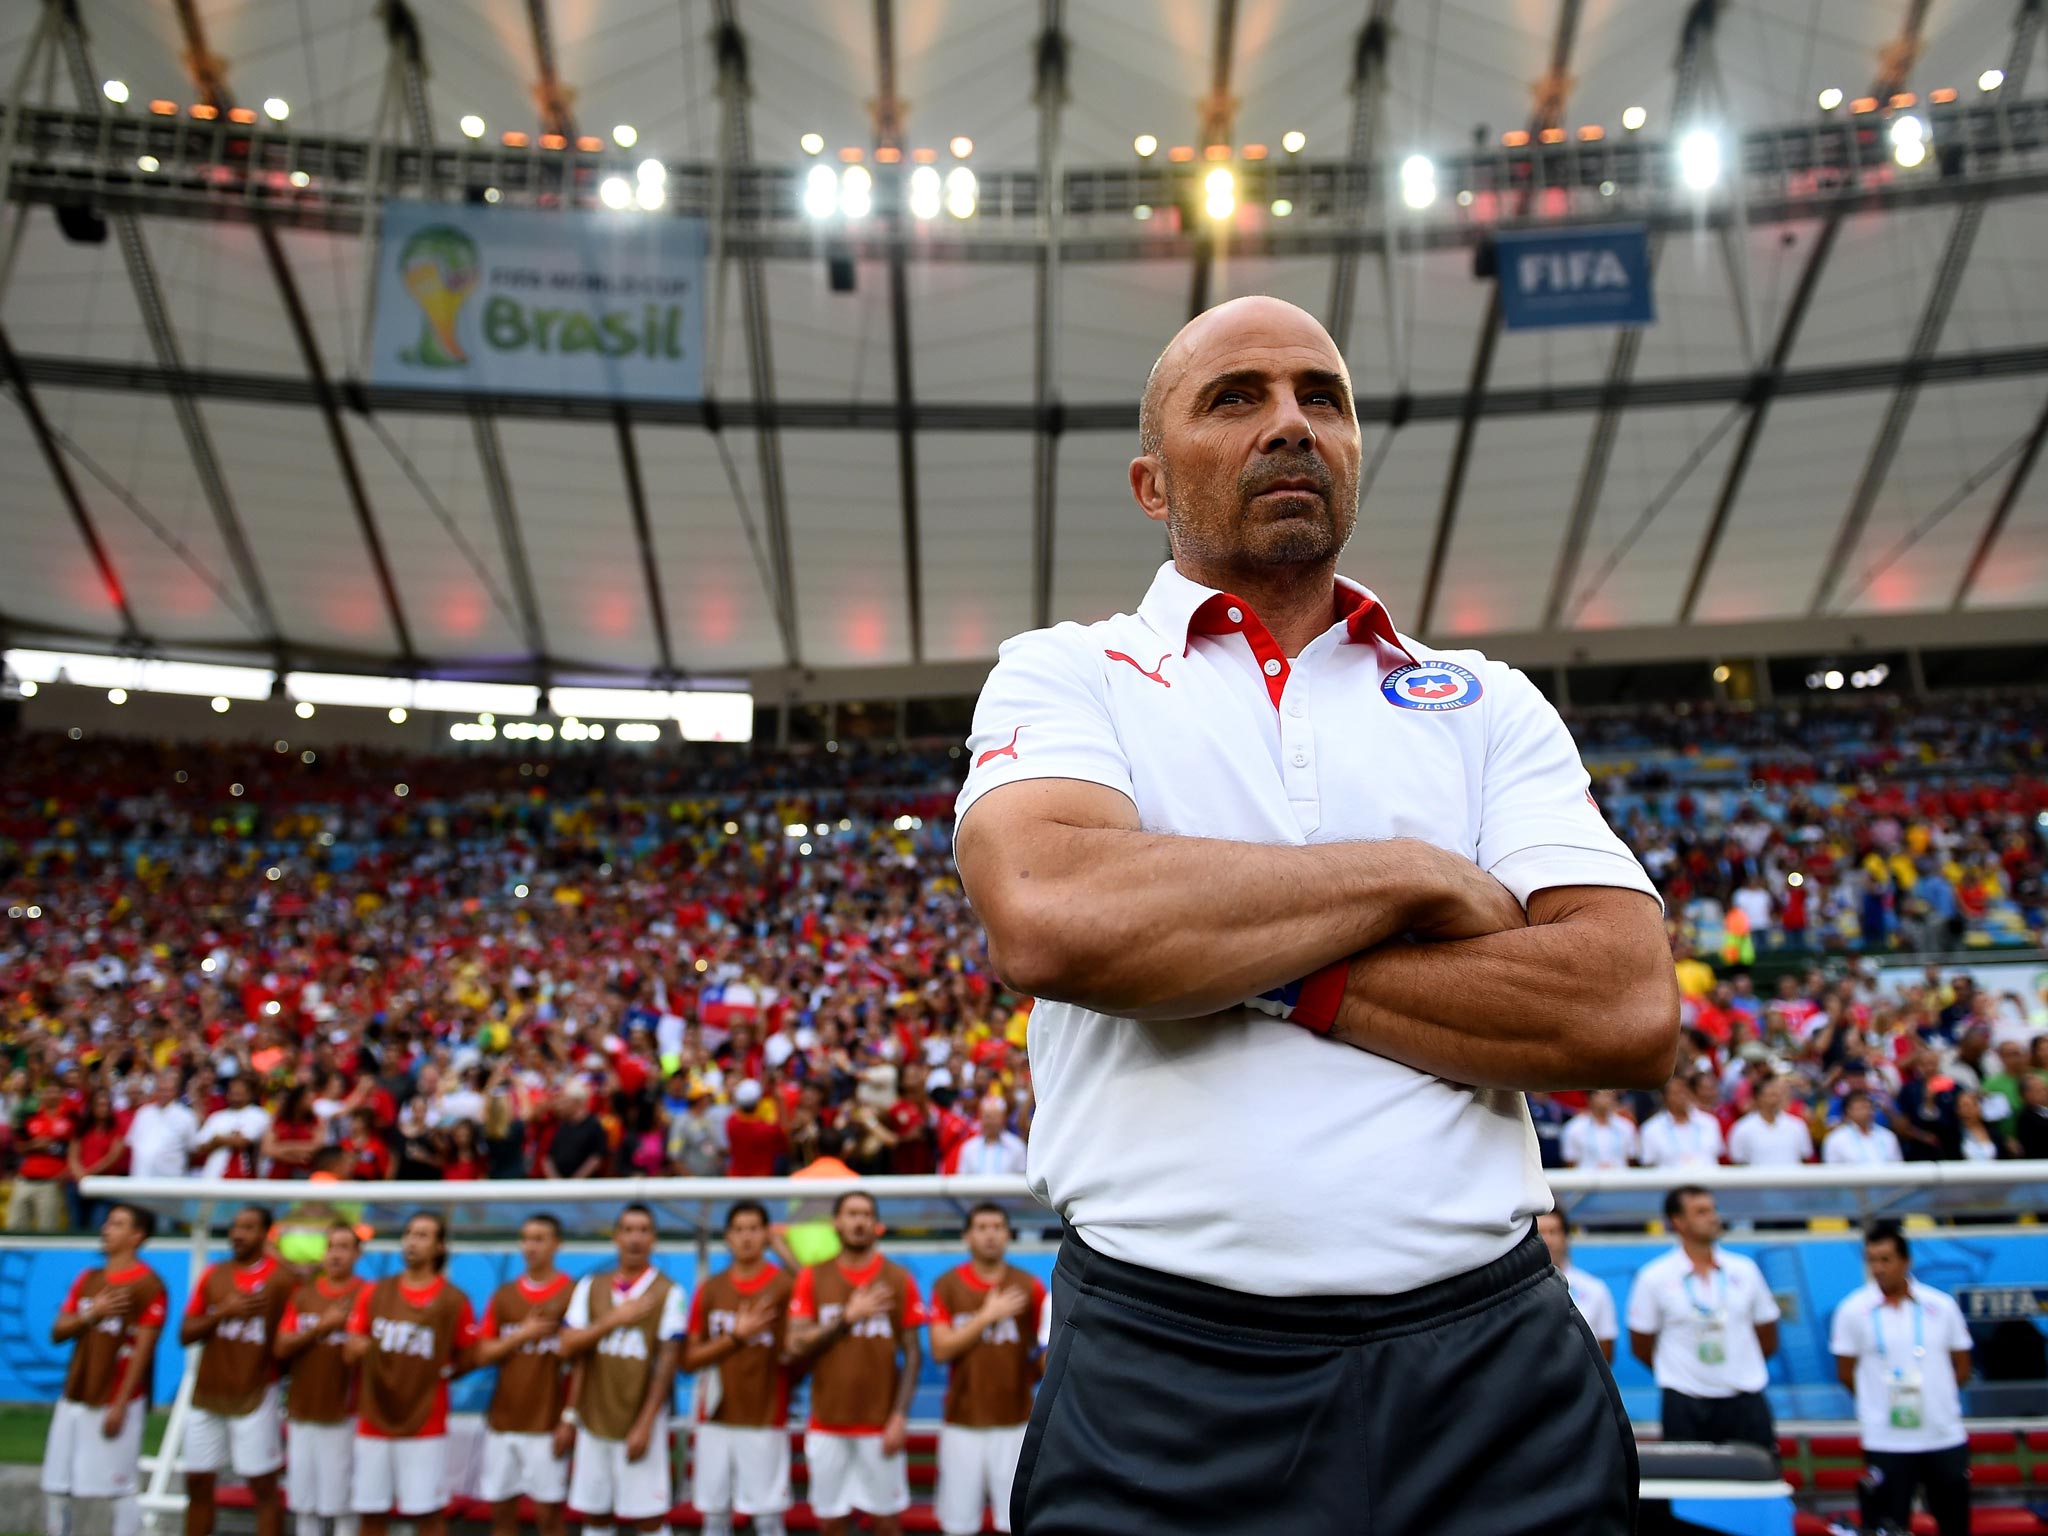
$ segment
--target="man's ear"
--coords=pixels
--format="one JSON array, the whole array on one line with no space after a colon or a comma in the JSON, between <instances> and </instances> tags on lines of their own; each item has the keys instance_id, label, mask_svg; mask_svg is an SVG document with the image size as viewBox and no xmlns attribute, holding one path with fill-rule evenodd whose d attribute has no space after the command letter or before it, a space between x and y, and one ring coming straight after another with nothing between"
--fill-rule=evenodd
<instances>
[{"instance_id":1,"label":"man's ear","mask_svg":"<svg viewBox=\"0 0 2048 1536\"><path fill-rule=\"evenodd\" d=\"M1148 519L1164 523L1167 519L1167 471L1163 460L1152 454L1145 454L1130 462L1129 475L1134 498Z\"/></svg>"}]
</instances>

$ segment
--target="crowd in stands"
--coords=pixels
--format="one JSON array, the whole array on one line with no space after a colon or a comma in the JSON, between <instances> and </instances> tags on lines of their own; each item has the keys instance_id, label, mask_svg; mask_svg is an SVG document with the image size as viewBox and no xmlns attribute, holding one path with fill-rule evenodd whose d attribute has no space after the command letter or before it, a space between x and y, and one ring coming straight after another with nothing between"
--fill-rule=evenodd
<instances>
[{"instance_id":1,"label":"crowd in stands","mask_svg":"<svg viewBox=\"0 0 2048 1536\"><path fill-rule=\"evenodd\" d=\"M958 746L570 751L533 759L21 735L0 743L0 1163L14 1179L10 1224L58 1226L84 1174L306 1174L433 1179L789 1172L832 1157L859 1173L1020 1172L1034 1104L1025 1044L1029 1005L996 982L950 859L951 805L965 763ZM1576 719L1600 802L1665 890L1686 999L1687 1051L1663 1104L1539 1095L1532 1101L1548 1162L1566 1162L1573 1118L1625 1127L1626 1159L1681 1166L1757 1144L1738 1124L1781 1096L1817 1149L1866 1116L1910 1158L2048 1154L2048 996L1980 995L1951 971L1889 991L1855 954L2033 943L2048 920L2048 708L2036 698L1923 711L1884 701L1807 711L1664 710ZM1747 963L1792 948L1820 958L1759 991Z\"/></svg>"}]
</instances>

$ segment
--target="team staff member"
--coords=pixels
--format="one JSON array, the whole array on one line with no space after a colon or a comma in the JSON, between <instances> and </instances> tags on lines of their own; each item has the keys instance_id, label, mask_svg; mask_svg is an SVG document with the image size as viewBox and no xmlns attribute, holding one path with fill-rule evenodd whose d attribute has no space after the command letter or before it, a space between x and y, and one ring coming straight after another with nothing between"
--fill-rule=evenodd
<instances>
[{"instance_id":1,"label":"team staff member","mask_svg":"<svg viewBox=\"0 0 2048 1536\"><path fill-rule=\"evenodd\" d=\"M80 1272L51 1326L52 1343L72 1343L72 1353L45 1445L40 1484L45 1497L46 1536L70 1536L73 1499L111 1500L112 1536L139 1536L138 1467L153 1353L169 1309L164 1283L138 1256L154 1229L154 1216L138 1207L116 1203L102 1221L100 1240L103 1265Z\"/></svg>"},{"instance_id":2,"label":"team staff member","mask_svg":"<svg viewBox=\"0 0 2048 1536\"><path fill-rule=\"evenodd\" d=\"M1639 1269L1630 1289L1627 1318L1633 1355L1651 1369L1662 1394L1662 1436L1667 1441L1743 1442L1775 1452L1776 1436L1767 1397L1768 1358L1777 1351L1780 1310L1759 1268L1748 1257L1716 1248L1723 1228L1712 1193L1695 1186L1682 1186L1667 1195L1663 1212L1681 1245Z\"/></svg>"},{"instance_id":3,"label":"team staff member","mask_svg":"<svg viewBox=\"0 0 2048 1536\"><path fill-rule=\"evenodd\" d=\"M283 1508L279 1477L284 1464L283 1422L274 1349L285 1310L298 1283L295 1274L265 1250L273 1218L267 1209L249 1204L238 1211L229 1228L230 1260L209 1267L195 1290L179 1330L182 1344L201 1344L190 1418L183 1445L188 1503L185 1518L186 1536L208 1536L214 1530L216 1479L223 1467L248 1481L258 1536L281 1536Z\"/></svg>"},{"instance_id":4,"label":"team staff member","mask_svg":"<svg viewBox=\"0 0 2048 1536\"><path fill-rule=\"evenodd\" d=\"M584 1276L573 1290L558 1343L562 1357L576 1363L570 1408L563 1419L576 1428L570 1502L589 1525L604 1525L608 1516L633 1529L652 1530L663 1522L672 1504L668 1407L685 1320L681 1291L650 1262L657 1236L653 1213L644 1204L625 1205L615 1223L616 1269Z\"/></svg>"},{"instance_id":5,"label":"team staff member","mask_svg":"<svg viewBox=\"0 0 2048 1536\"><path fill-rule=\"evenodd\" d=\"M1531 1222L1550 1203L1522 1090L1656 1086L1673 1068L1678 1032L1676 982L1651 881L1598 812L1570 733L1528 678L1473 651L1439 651L1400 633L1380 600L1334 571L1359 514L1360 435L1342 357L1312 316L1261 296L1199 315L1164 352L1146 386L1131 490L1173 549L1136 612L1008 640L977 706L955 852L999 975L1033 997L1031 1186L1067 1223L1053 1294L1060 1317L1016 1483L1019 1528L1228 1536L1368 1521L1384 1536L1561 1529L1599 1536L1628 1527L1636 1482L1633 1440L1608 1373L1560 1340L1578 1327ZM1337 1410L1373 1382L1367 1420ZM1239 1336L1314 1336L1246 1350ZM1435 1428L1459 1423L1455 1456ZM1089 1426L1117 1423L1113 1447Z\"/></svg>"},{"instance_id":6,"label":"team staff member","mask_svg":"<svg viewBox=\"0 0 2048 1536\"><path fill-rule=\"evenodd\" d=\"M1009 1532L1011 1495L1038 1374L1036 1340L1048 1297L1038 1279L1006 1263L1011 1234L1008 1215L998 1204L984 1203L970 1210L965 1236L971 1260L942 1276L935 1285L929 1310L932 1358L950 1366L939 1439L935 1512L945 1536L972 1536L982 1530L984 1507L993 1508L996 1531Z\"/></svg>"},{"instance_id":7,"label":"team staff member","mask_svg":"<svg viewBox=\"0 0 2048 1536\"><path fill-rule=\"evenodd\" d=\"M290 1371L285 1407L289 1427L285 1490L299 1536L321 1536L325 1521L332 1519L336 1536L355 1536L360 1524L351 1504L357 1372L344 1353L348 1320L368 1282L355 1276L362 1241L351 1223L335 1219L320 1236L322 1251L319 1273L292 1293L283 1317L274 1350Z\"/></svg>"},{"instance_id":8,"label":"team staff member","mask_svg":"<svg viewBox=\"0 0 2048 1536\"><path fill-rule=\"evenodd\" d=\"M910 1502L905 1448L908 1408L922 1360L918 1331L926 1319L917 1285L908 1271L883 1256L875 1246L880 1229L874 1199L854 1190L837 1197L832 1217L842 1250L836 1258L805 1268L796 1278L789 1310L788 1352L812 1370L810 1425L805 1438L810 1502L826 1536L847 1536L856 1508L872 1517L875 1536L900 1536L900 1515Z\"/></svg>"},{"instance_id":9,"label":"team staff member","mask_svg":"<svg viewBox=\"0 0 2048 1536\"><path fill-rule=\"evenodd\" d=\"M1555 1267L1566 1283L1572 1300L1598 1345L1604 1360L1612 1364L1619 1332L1617 1312L1611 1291L1603 1281L1571 1262L1569 1229L1562 1213L1551 1211L1537 1217L1537 1225Z\"/></svg>"},{"instance_id":10,"label":"team staff member","mask_svg":"<svg viewBox=\"0 0 2048 1536\"><path fill-rule=\"evenodd\" d=\"M477 1367L497 1367L497 1377L487 1413L480 1496L492 1505L493 1536L516 1536L520 1497L534 1501L541 1536L562 1536L569 1472L568 1452L573 1438L560 1419L567 1405L567 1379L557 1337L568 1308L574 1282L555 1267L562 1234L557 1218L541 1212L525 1219L519 1231L525 1274L499 1288L487 1305L474 1358Z\"/></svg>"},{"instance_id":11,"label":"team staff member","mask_svg":"<svg viewBox=\"0 0 2048 1536\"><path fill-rule=\"evenodd\" d=\"M358 1418L351 1500L364 1536L385 1536L391 1510L412 1521L419 1536L446 1536L448 1382L467 1368L476 1336L475 1314L467 1296L445 1279L447 1245L445 1221L437 1215L420 1211L408 1219L401 1236L402 1271L363 1289L351 1314L344 1355L360 1369Z\"/></svg>"},{"instance_id":12,"label":"team staff member","mask_svg":"<svg viewBox=\"0 0 2048 1536\"><path fill-rule=\"evenodd\" d=\"M739 1201L728 1210L724 1232L732 1263L703 1281L692 1303L682 1369L693 1373L716 1367L716 1399L697 1428L693 1453L693 1501L703 1518L705 1536L731 1536L734 1512L751 1517L754 1536L783 1536L784 1513L792 1502L787 1418L789 1382L782 1360L793 1281L787 1272L766 1262L771 1230L767 1209L755 1201Z\"/></svg>"},{"instance_id":13,"label":"team staff member","mask_svg":"<svg viewBox=\"0 0 2048 1536\"><path fill-rule=\"evenodd\" d=\"M1841 1381L1854 1397L1867 1468L1859 1493L1865 1529L1886 1521L1902 1530L1910 1527L1916 1491L1922 1487L1940 1536L1966 1536L1970 1529L1970 1458L1959 1393L1971 1376L1971 1339L1962 1312L1951 1296L1911 1278L1909 1240L1895 1227L1880 1224L1866 1236L1864 1255L1871 1282L1848 1296L1834 1312L1830 1345Z\"/></svg>"}]
</instances>

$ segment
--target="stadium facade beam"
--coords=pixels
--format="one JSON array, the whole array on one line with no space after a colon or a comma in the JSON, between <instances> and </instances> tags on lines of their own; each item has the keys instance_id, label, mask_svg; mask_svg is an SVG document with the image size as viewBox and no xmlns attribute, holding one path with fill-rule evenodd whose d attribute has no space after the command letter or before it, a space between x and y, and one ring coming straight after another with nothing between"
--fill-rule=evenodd
<instances>
[{"instance_id":1,"label":"stadium facade beam","mask_svg":"<svg viewBox=\"0 0 2048 1536\"><path fill-rule=\"evenodd\" d=\"M634 424L755 429L763 418L753 402L560 397L534 393L462 395L436 389L369 385L360 392L369 410L457 416L481 409L514 420L567 420L609 423L622 407ZM51 387L163 395L181 386L200 398L300 406L315 405L311 385L301 376L226 370L188 370L175 377L157 365L44 354L23 354L21 367L33 382ZM1779 382L1778 395L1791 399L1892 390L1910 376L1926 386L2048 376L2048 344L1941 353L1916 365L1897 357L1789 369ZM1629 386L1624 404L1629 411L1738 403L1750 399L1755 377L1747 372L1638 379ZM978 403L923 400L916 407L919 431L1029 433L1042 418L1031 401ZM1482 414L1493 418L1586 413L1600 409L1607 385L1597 381L1495 388L1483 399ZM878 431L891 429L897 420L894 402L837 400L777 401L772 406L775 421L807 431ZM1454 391L1359 395L1354 404L1360 423L1407 421L1457 422L1465 409L1466 394ZM1136 400L1062 401L1059 413L1062 433L1134 432L1139 417Z\"/></svg>"},{"instance_id":2,"label":"stadium facade beam","mask_svg":"<svg viewBox=\"0 0 2048 1536\"><path fill-rule=\"evenodd\" d=\"M121 638L124 643L147 644L113 564L71 470L41 408L40 402L4 329L0 327L0 375L13 390L67 510L93 564L106 595L122 622Z\"/></svg>"},{"instance_id":3,"label":"stadium facade beam","mask_svg":"<svg viewBox=\"0 0 2048 1536\"><path fill-rule=\"evenodd\" d=\"M801 645L796 613L792 546L783 473L763 257L755 250L732 252L728 246L726 254L739 267L742 322L748 363L769 570L769 594L788 665L801 667ZM746 40L735 19L733 0L714 0L714 42L719 64L720 129L719 164L745 169L753 163L748 101L751 91ZM735 200L735 179L728 179L724 191L729 204ZM722 222L731 215L729 205L716 210Z\"/></svg>"},{"instance_id":4,"label":"stadium facade beam","mask_svg":"<svg viewBox=\"0 0 2048 1536\"><path fill-rule=\"evenodd\" d=\"M2010 472L1990 515L1976 542L1950 605L1950 612L1963 611L2016 504L2030 482L2048 436L2048 402L2044 402L2024 449Z\"/></svg>"},{"instance_id":5,"label":"stadium facade beam","mask_svg":"<svg viewBox=\"0 0 2048 1536\"><path fill-rule=\"evenodd\" d=\"M534 96L544 131L572 142L576 137L572 92L564 86L558 74L547 0L527 0L526 8L529 32L535 57L536 73Z\"/></svg>"},{"instance_id":6,"label":"stadium facade beam","mask_svg":"<svg viewBox=\"0 0 2048 1536\"><path fill-rule=\"evenodd\" d=\"M674 677L677 669L639 456L630 416L622 406L614 410L614 425L629 508L656 642L661 677Z\"/></svg>"},{"instance_id":7,"label":"stadium facade beam","mask_svg":"<svg viewBox=\"0 0 2048 1536\"><path fill-rule=\"evenodd\" d=\"M1237 12L1237 0L1216 0L1208 93L1198 102L1197 165L1209 165L1208 150L1213 146L1232 147L1237 101L1231 92ZM1192 267L1190 306L1190 319L1210 307L1213 269L1216 255L1228 237L1229 220L1213 220L1208 230L1197 235Z\"/></svg>"},{"instance_id":8,"label":"stadium facade beam","mask_svg":"<svg viewBox=\"0 0 2048 1536\"><path fill-rule=\"evenodd\" d=\"M1042 27L1035 46L1035 103L1038 113L1037 163L1040 188L1039 215L1043 243L1037 258L1034 313L1033 404L1034 422L1031 605L1034 626L1044 628L1052 623L1056 529L1058 454L1065 421L1059 392L1060 240L1064 211L1062 119L1068 96L1069 41L1064 26L1065 0L1042 0Z\"/></svg>"},{"instance_id":9,"label":"stadium facade beam","mask_svg":"<svg viewBox=\"0 0 2048 1536\"><path fill-rule=\"evenodd\" d=\"M339 469L345 495L357 523L401 658L409 662L417 653L385 547L350 440L341 418L340 406L278 231L268 218L257 217L254 228L301 357ZM195 0L176 0L176 11L186 46L185 60L203 100L221 114L229 113L234 105L223 61L210 50Z\"/></svg>"},{"instance_id":10,"label":"stadium facade beam","mask_svg":"<svg viewBox=\"0 0 2048 1536\"><path fill-rule=\"evenodd\" d=\"M1395 0L1370 0L1368 15L1355 41L1351 84L1352 108L1345 175L1340 192L1340 206L1345 228L1365 224L1383 210L1384 194L1376 163L1381 116L1389 79L1387 65ZM1338 248L1333 260L1331 292L1325 324L1341 355L1346 351L1353 320L1360 250L1348 245ZM1383 246L1379 254L1382 262L1393 261L1393 253ZM1391 313L1388 318L1390 333L1398 321Z\"/></svg>"},{"instance_id":11,"label":"stadium facade beam","mask_svg":"<svg viewBox=\"0 0 2048 1536\"><path fill-rule=\"evenodd\" d=\"M1558 628L1565 620L1584 553L1604 491L1605 480L1643 339L1641 326L1619 328L1611 355L1600 407L1581 472L1541 621L1546 629ZM1676 66L1671 123L1683 128L1696 103L1722 0L1693 0L1683 24ZM1653 283L1664 242L1662 231L1649 236L1648 260Z\"/></svg>"},{"instance_id":12,"label":"stadium facade beam","mask_svg":"<svg viewBox=\"0 0 2048 1536\"><path fill-rule=\"evenodd\" d=\"M459 412L469 417L487 500L498 535L522 641L534 666L544 671L547 643L537 589L518 520L517 507L489 399L469 396L456 402ZM386 29L390 66L400 87L401 104L418 153L429 162L437 161L431 106L427 87L428 65L416 20L404 0L384 0L381 13ZM439 179L428 176L430 187Z\"/></svg>"},{"instance_id":13,"label":"stadium facade beam","mask_svg":"<svg viewBox=\"0 0 2048 1536\"><path fill-rule=\"evenodd\" d=\"M1892 395L1808 607L1815 616L1825 612L1860 541L1891 468L1919 395L1919 384L1909 377ZM1943 253L1922 310L1908 355L1915 362L1930 357L1938 346L1986 212L1983 200L1965 201L1952 224ZM2040 40L2044 0L2020 0L2001 87L2020 95Z\"/></svg>"},{"instance_id":14,"label":"stadium facade beam","mask_svg":"<svg viewBox=\"0 0 2048 1536\"><path fill-rule=\"evenodd\" d=\"M152 259L135 214L111 209L106 216L114 228L141 318L168 386L166 391L204 498L215 521L260 639L271 651L282 651L285 641L194 392L185 383L186 367ZM62 45L80 111L104 118L99 81L75 0L52 0L63 7Z\"/></svg>"},{"instance_id":15,"label":"stadium facade beam","mask_svg":"<svg viewBox=\"0 0 2048 1536\"><path fill-rule=\"evenodd\" d=\"M1489 285L1487 307L1467 381L1463 405L1425 571L1416 624L1417 633L1428 634L1441 589L1460 504L1503 321L1503 310L1498 279ZM1569 68L1582 8L1581 0L1560 0L1547 73L1534 87L1530 129L1531 137L1560 124L1571 84Z\"/></svg>"},{"instance_id":16,"label":"stadium facade beam","mask_svg":"<svg viewBox=\"0 0 2048 1536\"><path fill-rule=\"evenodd\" d=\"M1768 417L1806 316L1841 229L1846 210L1834 208L1825 216L1782 318L1766 367L1757 374L1740 436L1709 517L1676 615L1679 623L1691 623ZM1898 90L1918 57L1929 0L1910 0L1898 34L1884 49L1870 94L1884 101Z\"/></svg>"},{"instance_id":17,"label":"stadium facade beam","mask_svg":"<svg viewBox=\"0 0 2048 1536\"><path fill-rule=\"evenodd\" d=\"M889 315L898 467L903 570L909 652L913 665L924 660L922 560L912 341L904 241L892 241L887 265ZM877 165L884 164L882 152L889 151L898 175L902 174L904 104L897 90L896 49L893 0L873 0L878 88L871 106ZM880 216L900 228L905 217L901 201L892 200Z\"/></svg>"}]
</instances>

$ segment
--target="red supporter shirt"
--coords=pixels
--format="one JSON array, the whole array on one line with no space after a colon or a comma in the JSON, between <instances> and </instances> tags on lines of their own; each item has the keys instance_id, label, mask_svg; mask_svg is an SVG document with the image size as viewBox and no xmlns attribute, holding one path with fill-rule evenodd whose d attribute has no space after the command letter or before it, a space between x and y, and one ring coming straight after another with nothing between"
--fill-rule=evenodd
<instances>
[{"instance_id":1,"label":"red supporter shirt","mask_svg":"<svg viewBox=\"0 0 2048 1536\"><path fill-rule=\"evenodd\" d=\"M735 1113L728 1121L728 1140L731 1153L728 1174L733 1177L774 1177L776 1161L788 1150L787 1136L782 1126L750 1114Z\"/></svg>"},{"instance_id":2,"label":"red supporter shirt","mask_svg":"<svg viewBox=\"0 0 2048 1536\"><path fill-rule=\"evenodd\" d=\"M63 1113L39 1113L29 1118L25 1130L26 1139L32 1143L53 1140L67 1147L75 1132L75 1123ZM65 1176L68 1164L63 1150L53 1154L40 1148L23 1157L20 1166L20 1176L27 1180L53 1180Z\"/></svg>"}]
</instances>

